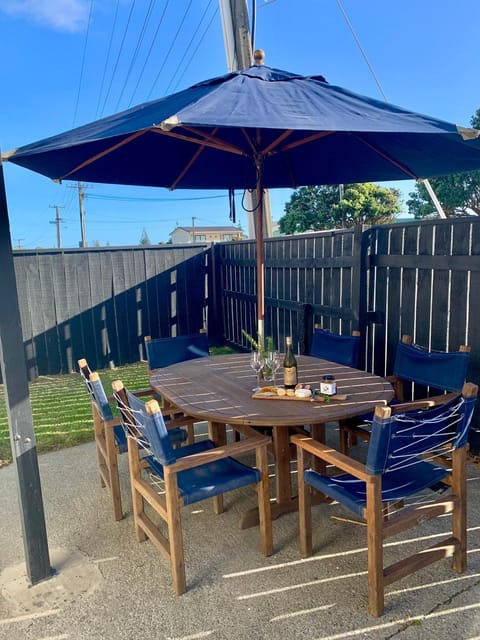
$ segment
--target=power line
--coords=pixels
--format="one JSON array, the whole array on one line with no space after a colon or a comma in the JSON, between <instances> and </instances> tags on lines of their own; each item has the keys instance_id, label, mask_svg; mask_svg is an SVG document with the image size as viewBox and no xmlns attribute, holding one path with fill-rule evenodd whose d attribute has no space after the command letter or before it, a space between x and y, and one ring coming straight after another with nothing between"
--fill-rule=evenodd
<instances>
[{"instance_id":1,"label":"power line","mask_svg":"<svg viewBox=\"0 0 480 640\"><path fill-rule=\"evenodd\" d=\"M123 49L125 43L126 37L132 17L135 4L136 0L133 0L123 34L120 46L114 66L110 80L108 88L104 101L101 113L103 114L105 110L106 104L110 94L114 78L116 74Z\"/></svg>"},{"instance_id":2,"label":"power line","mask_svg":"<svg viewBox=\"0 0 480 640\"><path fill-rule=\"evenodd\" d=\"M228 197L227 194L190 197L174 197L176 198L168 197L152 197L130 196L122 196L94 193L96 194L89 194L88 199L97 199L119 201L139 201L162 202L168 202L173 205L176 202L195 201L199 200L224 199Z\"/></svg>"},{"instance_id":3,"label":"power line","mask_svg":"<svg viewBox=\"0 0 480 640\"><path fill-rule=\"evenodd\" d=\"M151 95L153 92L161 74L170 55L188 14L190 10L193 0L190 0L188 5L185 11L179 26L172 41L158 73L157 74L153 83L150 91L147 96L147 100L150 99Z\"/></svg>"},{"instance_id":4,"label":"power line","mask_svg":"<svg viewBox=\"0 0 480 640\"><path fill-rule=\"evenodd\" d=\"M208 4L205 9L196 28L182 57L178 64L176 69L172 76L170 81L165 91L166 94L168 94L170 88L186 56L190 49L197 34L208 11L211 5L213 0L209 0Z\"/></svg>"},{"instance_id":5,"label":"power line","mask_svg":"<svg viewBox=\"0 0 480 640\"><path fill-rule=\"evenodd\" d=\"M169 0L166 0L163 10L162 14L159 21L153 38L142 68L138 76L136 85L130 99L129 106L130 106L132 102L140 83L142 77L145 71L146 67L151 55L155 43L166 13L169 4Z\"/></svg>"},{"instance_id":6,"label":"power line","mask_svg":"<svg viewBox=\"0 0 480 640\"><path fill-rule=\"evenodd\" d=\"M139 37L138 37L136 46L132 57L130 63L123 86L116 104L115 111L118 110L131 74L139 53L143 40L145 36L146 29L152 13L153 8L155 4L156 0L150 0L143 22Z\"/></svg>"},{"instance_id":7,"label":"power line","mask_svg":"<svg viewBox=\"0 0 480 640\"><path fill-rule=\"evenodd\" d=\"M342 5L340 0L336 0L338 6L345 19L356 42L376 83L379 90L382 95L385 102L388 102L387 98L375 73L365 53L349 19ZM427 191L440 218L445 218L447 217L440 202L439 201L428 179L417 179L417 183L419 181L423 183Z\"/></svg>"},{"instance_id":8,"label":"power line","mask_svg":"<svg viewBox=\"0 0 480 640\"><path fill-rule=\"evenodd\" d=\"M219 11L219 6L217 6L198 43L195 49L189 59L181 75L176 84L173 88L173 91L175 91L183 78L186 72L189 67L206 35L212 24L214 19Z\"/></svg>"},{"instance_id":9,"label":"power line","mask_svg":"<svg viewBox=\"0 0 480 640\"><path fill-rule=\"evenodd\" d=\"M91 0L86 34L84 44L83 52L82 56L81 69L78 89L73 119L73 125L75 125L78 111L79 104L85 66L85 62L86 56L87 46L89 38L91 18L93 10L94 0Z\"/></svg>"},{"instance_id":10,"label":"power line","mask_svg":"<svg viewBox=\"0 0 480 640\"><path fill-rule=\"evenodd\" d=\"M97 117L99 113L101 99L103 92L108 65L112 48L114 34L115 32L118 14L120 0L117 0L110 38L104 68L100 88L99 96L96 110L95 117Z\"/></svg>"}]
</instances>

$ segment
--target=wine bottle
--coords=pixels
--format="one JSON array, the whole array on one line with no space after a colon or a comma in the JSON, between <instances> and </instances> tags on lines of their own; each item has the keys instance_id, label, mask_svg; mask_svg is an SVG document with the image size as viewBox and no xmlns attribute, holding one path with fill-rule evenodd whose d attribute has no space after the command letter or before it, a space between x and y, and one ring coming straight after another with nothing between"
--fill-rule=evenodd
<instances>
[{"instance_id":1,"label":"wine bottle","mask_svg":"<svg viewBox=\"0 0 480 640\"><path fill-rule=\"evenodd\" d=\"M294 389L297 384L297 363L292 347L292 338L287 336L286 341L286 352L283 364L283 368L284 384L285 389Z\"/></svg>"}]
</instances>

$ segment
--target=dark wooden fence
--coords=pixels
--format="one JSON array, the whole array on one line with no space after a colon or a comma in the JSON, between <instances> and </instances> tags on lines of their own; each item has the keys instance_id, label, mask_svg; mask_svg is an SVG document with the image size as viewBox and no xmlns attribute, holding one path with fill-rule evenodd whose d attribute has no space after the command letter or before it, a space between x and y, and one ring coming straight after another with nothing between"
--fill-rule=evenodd
<instances>
[{"instance_id":1,"label":"dark wooden fence","mask_svg":"<svg viewBox=\"0 0 480 640\"><path fill-rule=\"evenodd\" d=\"M361 260L362 229L358 228L268 239L265 244L265 335L272 336L276 344L283 348L286 335L291 335L295 346L302 352L308 351L314 321L320 323L327 329L341 333L350 333L359 326L359 314L362 279ZM215 245L215 261L218 280L218 298L223 300L222 313L225 341L233 344L247 346L240 330L244 329L252 335L256 335L256 273L255 243L251 241Z\"/></svg>"},{"instance_id":2,"label":"dark wooden fence","mask_svg":"<svg viewBox=\"0 0 480 640\"><path fill-rule=\"evenodd\" d=\"M135 362L144 357L143 342L144 335L161 336L178 335L196 331L207 324L208 303L207 286L211 252L205 245L188 246L146 247L25 251L15 251L14 259L29 380L43 374L67 373L77 369L77 359L86 357L92 368L104 368L116 364Z\"/></svg>"},{"instance_id":3,"label":"dark wooden fence","mask_svg":"<svg viewBox=\"0 0 480 640\"><path fill-rule=\"evenodd\" d=\"M380 375L391 374L396 344L403 333L411 334L417 343L436 349L455 349L466 342L471 348L470 380L480 383L480 334L478 330L480 278L480 220L474 217L378 226L363 230L359 228L269 239L265 243L265 331L281 349L288 334L300 352L308 352L314 321L328 329L344 334L360 328L363 342L361 366ZM256 335L256 265L254 240L206 246L198 245L14 252L22 322L29 376L75 371L77 358L86 357L94 368L136 361L143 357L143 337L184 334L207 326L211 342L248 346L240 330Z\"/></svg>"}]
</instances>

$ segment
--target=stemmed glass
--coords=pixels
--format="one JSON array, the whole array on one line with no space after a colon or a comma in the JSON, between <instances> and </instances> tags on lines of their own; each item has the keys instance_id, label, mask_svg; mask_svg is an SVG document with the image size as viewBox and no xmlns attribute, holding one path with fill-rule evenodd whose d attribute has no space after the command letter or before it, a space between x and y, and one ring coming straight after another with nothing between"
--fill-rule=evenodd
<instances>
[{"instance_id":1,"label":"stemmed glass","mask_svg":"<svg viewBox=\"0 0 480 640\"><path fill-rule=\"evenodd\" d=\"M251 391L255 392L260 390L260 372L264 366L265 362L264 358L261 352L257 351L252 351L250 361L250 365L256 373L257 377L257 386Z\"/></svg>"},{"instance_id":2,"label":"stemmed glass","mask_svg":"<svg viewBox=\"0 0 480 640\"><path fill-rule=\"evenodd\" d=\"M273 382L273 386L276 387L276 375L275 377L276 372L279 368L281 363L281 359L279 351L275 350L268 352L265 362L266 366L272 371Z\"/></svg>"}]
</instances>

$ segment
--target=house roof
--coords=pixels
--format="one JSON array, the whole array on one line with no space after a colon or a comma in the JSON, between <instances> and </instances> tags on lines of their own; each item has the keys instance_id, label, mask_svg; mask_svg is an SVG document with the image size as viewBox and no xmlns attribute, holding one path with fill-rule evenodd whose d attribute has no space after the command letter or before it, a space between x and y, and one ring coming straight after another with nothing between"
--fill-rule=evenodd
<instances>
[{"instance_id":1,"label":"house roof","mask_svg":"<svg viewBox=\"0 0 480 640\"><path fill-rule=\"evenodd\" d=\"M194 226L196 227L188 226L177 227L174 231L181 230L191 232L195 231L195 233L200 232L241 232L241 230L236 227L232 226Z\"/></svg>"}]
</instances>

